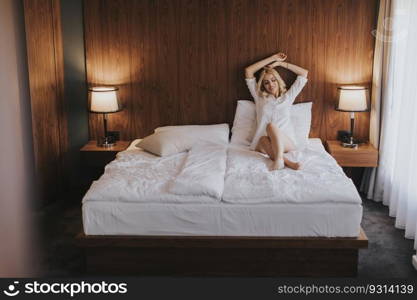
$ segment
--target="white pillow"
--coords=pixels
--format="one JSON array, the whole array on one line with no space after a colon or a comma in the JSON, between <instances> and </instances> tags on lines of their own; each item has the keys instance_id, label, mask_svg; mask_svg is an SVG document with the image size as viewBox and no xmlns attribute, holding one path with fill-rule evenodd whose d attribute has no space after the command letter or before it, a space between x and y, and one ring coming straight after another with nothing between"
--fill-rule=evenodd
<instances>
[{"instance_id":1,"label":"white pillow","mask_svg":"<svg viewBox=\"0 0 417 300\"><path fill-rule=\"evenodd\" d=\"M256 128L256 109L254 101L244 100L239 100L236 111L232 131L231 143L240 145L249 146L252 141ZM310 131L311 121L311 112L312 102L306 102L292 105L291 112L291 121L293 125L295 134L295 142L298 148L302 148L306 145Z\"/></svg>"},{"instance_id":2,"label":"white pillow","mask_svg":"<svg viewBox=\"0 0 417 300\"><path fill-rule=\"evenodd\" d=\"M190 138L186 135L179 132L174 134L168 131L155 133L144 138L140 142L136 144L136 147L139 147L147 151L159 156L167 156L178 153L186 151L191 148L192 142Z\"/></svg>"},{"instance_id":3,"label":"white pillow","mask_svg":"<svg viewBox=\"0 0 417 300\"><path fill-rule=\"evenodd\" d=\"M189 125L169 126L159 127L155 129L155 133L171 131L172 132L180 132L189 136L196 141L196 140L209 141L214 143L227 144L229 141L229 126L226 122L222 124L206 125Z\"/></svg>"},{"instance_id":4,"label":"white pillow","mask_svg":"<svg viewBox=\"0 0 417 300\"><path fill-rule=\"evenodd\" d=\"M245 145L249 146L251 144L256 128L256 110L254 101L242 100L238 100L235 116L232 129L231 144Z\"/></svg>"},{"instance_id":5,"label":"white pillow","mask_svg":"<svg viewBox=\"0 0 417 300\"><path fill-rule=\"evenodd\" d=\"M308 141L311 125L311 116L312 102L307 102L303 103L292 105L291 110L291 122L294 129L295 141L297 145L297 148L301 149L306 147Z\"/></svg>"},{"instance_id":6,"label":"white pillow","mask_svg":"<svg viewBox=\"0 0 417 300\"><path fill-rule=\"evenodd\" d=\"M205 141L221 144L227 144L229 140L229 124L217 124L213 125L194 125L172 126L159 127L155 129L155 133L145 138L136 145L139 147L154 154L161 156L166 156L189 150L194 145L200 142Z\"/></svg>"}]
</instances>

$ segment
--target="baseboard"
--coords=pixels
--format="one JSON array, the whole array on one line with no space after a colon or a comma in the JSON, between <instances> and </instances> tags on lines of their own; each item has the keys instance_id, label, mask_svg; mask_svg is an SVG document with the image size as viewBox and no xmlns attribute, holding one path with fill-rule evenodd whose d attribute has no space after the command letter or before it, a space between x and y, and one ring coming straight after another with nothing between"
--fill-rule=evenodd
<instances>
[{"instance_id":1,"label":"baseboard","mask_svg":"<svg viewBox=\"0 0 417 300\"><path fill-rule=\"evenodd\" d=\"M412 257L412 262L415 269L417 270L417 254Z\"/></svg>"}]
</instances>

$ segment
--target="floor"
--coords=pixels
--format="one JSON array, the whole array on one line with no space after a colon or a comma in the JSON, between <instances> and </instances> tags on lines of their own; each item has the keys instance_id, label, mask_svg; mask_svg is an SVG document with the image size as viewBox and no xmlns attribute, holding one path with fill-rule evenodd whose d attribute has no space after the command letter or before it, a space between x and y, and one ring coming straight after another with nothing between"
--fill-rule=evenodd
<instances>
[{"instance_id":1,"label":"floor","mask_svg":"<svg viewBox=\"0 0 417 300\"><path fill-rule=\"evenodd\" d=\"M379 203L368 200L363 200L364 214L362 225L369 239L369 249L360 251L358 277L363 278L403 278L412 277L417 278L417 272L413 267L411 262L414 252L413 247L414 241L405 239L402 230L394 228L394 219L388 216L388 208ZM79 204L66 205L62 203L56 203L38 214L42 236L43 254L42 261L43 275L50 277L73 277L82 276L83 262L81 252L75 245L74 236L81 231L81 212Z\"/></svg>"},{"instance_id":2,"label":"floor","mask_svg":"<svg viewBox=\"0 0 417 300\"><path fill-rule=\"evenodd\" d=\"M413 248L414 244L414 240L404 239L404 231L394 227L395 219L388 216L388 208L380 203L375 202L371 200L363 200L364 211L363 215L362 226L368 237L369 243L368 249L360 252L359 261L359 277L370 278L401 278L412 277L417 278L417 272L412 265L412 257L416 252Z\"/></svg>"}]
</instances>

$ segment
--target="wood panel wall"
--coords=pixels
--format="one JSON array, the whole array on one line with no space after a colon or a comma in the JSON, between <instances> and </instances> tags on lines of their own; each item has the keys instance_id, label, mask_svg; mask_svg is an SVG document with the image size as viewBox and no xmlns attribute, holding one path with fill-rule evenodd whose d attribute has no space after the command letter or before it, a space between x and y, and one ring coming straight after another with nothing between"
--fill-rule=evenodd
<instances>
[{"instance_id":1,"label":"wood panel wall","mask_svg":"<svg viewBox=\"0 0 417 300\"><path fill-rule=\"evenodd\" d=\"M251 99L244 82L244 67L278 51L288 53L288 61L309 69L309 82L295 102L314 101L311 137L336 138L337 130L349 128L348 114L334 111L337 93L336 87L341 84L369 84L371 80L374 39L371 32L376 26L378 0L184 0L145 0L141 1L117 0L89 0L85 2L85 33L87 76L89 85L116 85L120 87L120 98L125 107L124 111L110 116L109 126L110 130L120 130L122 138L130 139L150 134L155 127L163 125L182 124L206 124L226 122L232 124L237 99ZM364 139L368 137L369 113L360 113L358 117L356 134ZM102 127L102 119L92 113L90 117L90 137L95 137ZM294 75L281 70L289 86L294 79Z\"/></svg>"},{"instance_id":2,"label":"wood panel wall","mask_svg":"<svg viewBox=\"0 0 417 300\"><path fill-rule=\"evenodd\" d=\"M24 0L25 24L31 104L32 122L36 170L36 178L40 196L43 203L52 201L62 187L64 181L65 155L67 147L67 132L66 119L63 107L63 55L60 16L60 0Z\"/></svg>"}]
</instances>

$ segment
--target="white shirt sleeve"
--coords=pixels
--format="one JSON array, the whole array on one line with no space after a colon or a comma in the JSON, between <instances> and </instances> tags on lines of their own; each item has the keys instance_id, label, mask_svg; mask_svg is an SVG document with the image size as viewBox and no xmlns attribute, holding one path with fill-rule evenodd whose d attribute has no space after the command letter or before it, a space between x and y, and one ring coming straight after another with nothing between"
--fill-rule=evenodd
<instances>
[{"instance_id":1,"label":"white shirt sleeve","mask_svg":"<svg viewBox=\"0 0 417 300\"><path fill-rule=\"evenodd\" d=\"M308 80L306 77L298 75L296 79L288 91L287 91L285 95L287 96L290 103L288 104L292 104L307 82Z\"/></svg>"},{"instance_id":2,"label":"white shirt sleeve","mask_svg":"<svg viewBox=\"0 0 417 300\"><path fill-rule=\"evenodd\" d=\"M251 94L256 104L258 101L258 97L259 97L256 90L257 89L256 84L257 86L256 79L254 78L246 78L246 83Z\"/></svg>"}]
</instances>

